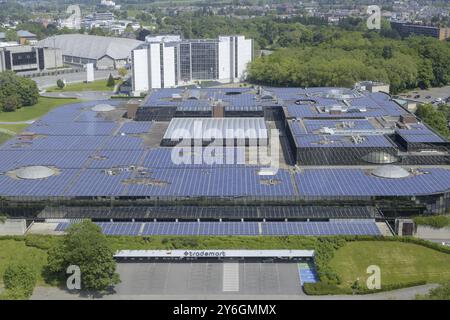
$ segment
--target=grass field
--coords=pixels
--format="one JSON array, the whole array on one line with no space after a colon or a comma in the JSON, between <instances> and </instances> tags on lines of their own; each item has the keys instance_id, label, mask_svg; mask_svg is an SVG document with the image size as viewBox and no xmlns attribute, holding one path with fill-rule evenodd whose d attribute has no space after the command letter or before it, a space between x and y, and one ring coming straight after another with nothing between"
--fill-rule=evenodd
<instances>
[{"instance_id":1,"label":"grass field","mask_svg":"<svg viewBox=\"0 0 450 320\"><path fill-rule=\"evenodd\" d=\"M382 285L400 283L404 283L423 280L429 282L441 282L450 280L450 254L443 253L415 244L398 242L359 241L348 243L337 251L330 263L331 268L336 271L340 275L342 282L341 286L349 288L358 276L363 285L368 277L366 270L369 265L376 265L380 267L381 271L381 279Z\"/></svg>"},{"instance_id":2,"label":"grass field","mask_svg":"<svg viewBox=\"0 0 450 320\"><path fill-rule=\"evenodd\" d=\"M2 144L6 141L12 137L11 135L0 132L0 145Z\"/></svg>"},{"instance_id":3,"label":"grass field","mask_svg":"<svg viewBox=\"0 0 450 320\"><path fill-rule=\"evenodd\" d=\"M81 101L77 99L65 99L55 98L39 97L39 101L36 105L28 107L23 107L18 110L14 112L0 112L0 122L17 122L30 120L39 118L54 108L66 104L75 103Z\"/></svg>"},{"instance_id":4,"label":"grass field","mask_svg":"<svg viewBox=\"0 0 450 320\"><path fill-rule=\"evenodd\" d=\"M8 240L0 240L0 283L4 282L3 281L3 275L6 268L9 264L16 263L23 263L34 267L37 272L38 276L37 284L41 285L45 284L41 274L43 268L47 262L47 253L43 250L31 247L26 246L24 241Z\"/></svg>"},{"instance_id":5,"label":"grass field","mask_svg":"<svg viewBox=\"0 0 450 320\"><path fill-rule=\"evenodd\" d=\"M89 83L84 82L68 84L62 89L61 89L56 86L46 89L46 92L67 92L88 91L95 91L108 92L113 90L115 88L111 87L107 87L107 80L97 80ZM118 84L121 82L118 80L116 80L116 84Z\"/></svg>"}]
</instances>

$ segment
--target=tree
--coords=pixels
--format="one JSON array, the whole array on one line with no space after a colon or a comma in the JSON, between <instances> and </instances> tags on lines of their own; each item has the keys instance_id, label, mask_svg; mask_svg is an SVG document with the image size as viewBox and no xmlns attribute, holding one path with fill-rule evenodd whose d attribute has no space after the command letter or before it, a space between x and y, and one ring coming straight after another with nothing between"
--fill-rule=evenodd
<instances>
[{"instance_id":1,"label":"tree","mask_svg":"<svg viewBox=\"0 0 450 320\"><path fill-rule=\"evenodd\" d=\"M114 87L115 85L115 81L112 75L113 74L110 74L107 81L107 86L110 87Z\"/></svg>"},{"instance_id":2,"label":"tree","mask_svg":"<svg viewBox=\"0 0 450 320\"><path fill-rule=\"evenodd\" d=\"M36 284L37 276L35 270L31 266L23 264L17 264L13 265L9 265L6 269L3 276L3 282L6 290L10 292L13 296L12 298L25 299L30 297L33 292L34 288Z\"/></svg>"},{"instance_id":3,"label":"tree","mask_svg":"<svg viewBox=\"0 0 450 320\"><path fill-rule=\"evenodd\" d=\"M384 46L382 55L384 59L389 59L393 57L392 48L391 46Z\"/></svg>"},{"instance_id":4,"label":"tree","mask_svg":"<svg viewBox=\"0 0 450 320\"><path fill-rule=\"evenodd\" d=\"M437 131L443 136L448 137L450 133L447 122L447 114L443 111L438 110L431 104L423 104L418 106L416 111L416 115L420 118L426 123Z\"/></svg>"},{"instance_id":5,"label":"tree","mask_svg":"<svg viewBox=\"0 0 450 320\"><path fill-rule=\"evenodd\" d=\"M128 70L124 67L122 67L118 69L118 72L119 74L122 78L126 76L128 72Z\"/></svg>"},{"instance_id":6,"label":"tree","mask_svg":"<svg viewBox=\"0 0 450 320\"><path fill-rule=\"evenodd\" d=\"M116 263L113 257L114 252L110 247L107 241L106 236L102 234L100 227L93 223L86 220L81 223L72 225L68 228L67 233L60 245L56 246L49 250L48 265L49 271L59 275L64 276L67 269L70 265L75 265L79 267L81 272L81 285L83 290L101 292L120 282L118 274L115 273Z\"/></svg>"},{"instance_id":7,"label":"tree","mask_svg":"<svg viewBox=\"0 0 450 320\"><path fill-rule=\"evenodd\" d=\"M9 95L11 96L4 97L1 107L4 112L11 112L15 111L19 108L21 107L20 99L19 99L17 95Z\"/></svg>"},{"instance_id":8,"label":"tree","mask_svg":"<svg viewBox=\"0 0 450 320\"><path fill-rule=\"evenodd\" d=\"M36 104L38 100L39 96L39 92L38 88L36 84L33 80L17 76L14 72L10 71L6 71L4 72L0 72L0 104L3 105L6 98L10 96L15 95L20 99L20 106L30 106Z\"/></svg>"},{"instance_id":9,"label":"tree","mask_svg":"<svg viewBox=\"0 0 450 320\"><path fill-rule=\"evenodd\" d=\"M58 79L57 82L57 86L59 89L63 89L65 87L65 83L62 79Z\"/></svg>"}]
</instances>

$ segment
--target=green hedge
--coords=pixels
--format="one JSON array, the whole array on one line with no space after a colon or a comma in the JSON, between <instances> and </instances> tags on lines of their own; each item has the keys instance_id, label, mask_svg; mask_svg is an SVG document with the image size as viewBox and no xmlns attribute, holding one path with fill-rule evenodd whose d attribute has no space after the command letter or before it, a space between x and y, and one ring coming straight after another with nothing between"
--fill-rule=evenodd
<instances>
[{"instance_id":1,"label":"green hedge","mask_svg":"<svg viewBox=\"0 0 450 320\"><path fill-rule=\"evenodd\" d=\"M450 226L450 218L449 216L439 215L434 215L430 216L419 216L413 217L414 222L418 225L424 225L439 229L442 228Z\"/></svg>"},{"instance_id":2,"label":"green hedge","mask_svg":"<svg viewBox=\"0 0 450 320\"><path fill-rule=\"evenodd\" d=\"M357 294L362 295L395 290L405 288L418 286L423 285L427 283L426 281L411 281L413 282L396 283L387 285L383 285L380 289L371 290L365 287L360 287L354 291L350 288L343 288L338 286L334 284L330 284L321 282L315 283L305 283L303 287L304 291L307 295L342 295Z\"/></svg>"}]
</instances>

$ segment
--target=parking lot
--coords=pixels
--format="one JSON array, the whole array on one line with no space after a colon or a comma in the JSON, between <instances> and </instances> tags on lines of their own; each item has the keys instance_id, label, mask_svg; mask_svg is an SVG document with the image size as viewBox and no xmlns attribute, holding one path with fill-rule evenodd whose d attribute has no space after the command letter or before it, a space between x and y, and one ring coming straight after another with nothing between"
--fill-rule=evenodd
<instances>
[{"instance_id":1,"label":"parking lot","mask_svg":"<svg viewBox=\"0 0 450 320\"><path fill-rule=\"evenodd\" d=\"M437 99L440 98L445 102L445 98L450 97L450 86L446 86L444 87L436 88L432 88L425 90L415 90L405 93L400 94L399 96L404 99L407 99L417 101L421 103L431 103Z\"/></svg>"},{"instance_id":2,"label":"parking lot","mask_svg":"<svg viewBox=\"0 0 450 320\"><path fill-rule=\"evenodd\" d=\"M211 260L213 261L189 262L146 262L118 263L118 272L122 281L115 289L116 293L121 296L130 295L211 295L293 295L302 294L297 263L255 262L223 262Z\"/></svg>"}]
</instances>

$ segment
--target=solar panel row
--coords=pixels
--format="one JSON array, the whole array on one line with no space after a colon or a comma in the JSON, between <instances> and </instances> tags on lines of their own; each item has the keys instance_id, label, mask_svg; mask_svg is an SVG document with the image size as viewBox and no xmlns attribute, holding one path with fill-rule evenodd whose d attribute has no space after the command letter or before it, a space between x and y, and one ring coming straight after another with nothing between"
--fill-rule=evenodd
<instances>
[{"instance_id":1,"label":"solar panel row","mask_svg":"<svg viewBox=\"0 0 450 320\"><path fill-rule=\"evenodd\" d=\"M374 222L342 222L338 223L330 222L267 222L263 223L253 222L157 222L143 223L121 222L113 223L97 223L102 229L103 233L110 235L141 235L145 236L158 235L217 235L273 235L277 236L286 235L301 235L316 236L339 235L381 235L380 231ZM71 224L66 222L58 224L55 231L65 231Z\"/></svg>"}]
</instances>

